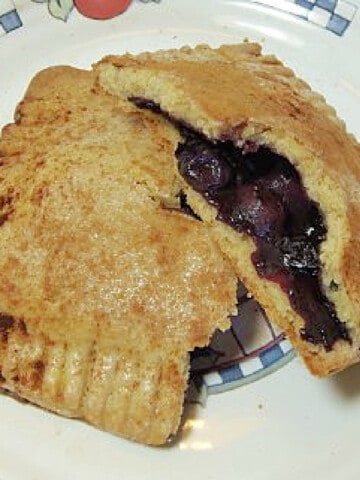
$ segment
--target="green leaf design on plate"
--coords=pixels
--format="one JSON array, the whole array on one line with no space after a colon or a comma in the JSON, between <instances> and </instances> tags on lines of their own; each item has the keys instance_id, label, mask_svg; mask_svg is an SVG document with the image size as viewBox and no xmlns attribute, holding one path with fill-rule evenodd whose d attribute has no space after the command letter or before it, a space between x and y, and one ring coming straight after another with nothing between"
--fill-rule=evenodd
<instances>
[{"instance_id":1,"label":"green leaf design on plate","mask_svg":"<svg viewBox=\"0 0 360 480\"><path fill-rule=\"evenodd\" d=\"M65 21L67 20L69 15L73 8L74 4L73 0L49 0L48 5L49 10L50 14L54 17L62 20Z\"/></svg>"}]
</instances>

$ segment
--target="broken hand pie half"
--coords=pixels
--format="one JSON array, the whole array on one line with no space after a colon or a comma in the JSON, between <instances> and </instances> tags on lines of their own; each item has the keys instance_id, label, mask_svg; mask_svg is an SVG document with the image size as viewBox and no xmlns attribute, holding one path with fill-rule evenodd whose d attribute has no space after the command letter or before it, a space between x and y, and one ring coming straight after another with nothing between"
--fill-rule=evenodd
<instances>
[{"instance_id":1,"label":"broken hand pie half","mask_svg":"<svg viewBox=\"0 0 360 480\"><path fill-rule=\"evenodd\" d=\"M107 91L127 98L143 109L152 110L170 122L181 135L174 157L188 202L194 211L209 225L222 250L227 254L244 284L264 308L269 317L283 328L313 373L323 375L340 370L359 360L360 332L360 235L360 147L321 96L315 93L272 55L263 55L258 44L244 43L239 45L225 45L217 49L202 46L150 53L107 57L95 66L100 85Z\"/></svg>"},{"instance_id":2,"label":"broken hand pie half","mask_svg":"<svg viewBox=\"0 0 360 480\"><path fill-rule=\"evenodd\" d=\"M94 90L94 77L92 73L65 67L54 67L39 73L32 82L16 113L16 122L4 128L0 143L0 385L5 389L40 406L63 415L83 419L100 428L147 444L162 444L177 430L181 416L189 369L189 351L207 344L214 330L228 327L228 316L235 308L237 280L232 268L210 236L205 225L173 208L178 202L179 181L175 167L169 163L179 140L179 134L167 121L148 112L140 111L128 102Z\"/></svg>"}]
</instances>

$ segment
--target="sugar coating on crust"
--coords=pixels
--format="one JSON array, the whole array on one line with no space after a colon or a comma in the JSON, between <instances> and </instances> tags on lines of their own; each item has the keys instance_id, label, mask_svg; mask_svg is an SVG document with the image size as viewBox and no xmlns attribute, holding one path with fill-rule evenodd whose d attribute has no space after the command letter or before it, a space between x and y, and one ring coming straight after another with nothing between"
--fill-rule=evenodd
<instances>
[{"instance_id":1,"label":"sugar coating on crust","mask_svg":"<svg viewBox=\"0 0 360 480\"><path fill-rule=\"evenodd\" d=\"M0 142L0 203L2 215L0 230L0 344L1 386L43 407L67 416L81 418L103 429L147 444L162 444L177 430L181 416L189 368L189 351L207 344L215 328L227 328L236 303L237 277L203 224L174 209L180 184L175 169L168 168L179 137L177 132L162 119L138 110L122 100L94 90L94 74L66 67L54 67L39 73L32 82L16 114L16 122L4 128Z\"/></svg>"},{"instance_id":2,"label":"sugar coating on crust","mask_svg":"<svg viewBox=\"0 0 360 480\"><path fill-rule=\"evenodd\" d=\"M331 352L303 341L298 334L304 322L291 308L286 296L277 285L265 280L260 281L250 259L255 244L249 238L216 221L216 210L205 203L202 197L184 185L190 204L202 219L213 225L215 234L223 250L228 254L245 284L264 307L269 316L285 329L313 373L324 375L343 368L359 359L360 324L358 320L360 312L359 281L360 239L358 225L360 218L360 162L360 148L353 136L346 132L344 124L320 95L312 91L306 83L298 78L273 55L263 55L258 44L245 43L238 45L225 45L215 50L203 45L196 47L142 54L106 57L95 66L100 83L106 90L124 97L139 97L154 101L165 112L213 140L230 140L240 145L246 140L265 145L287 158L297 169L310 198L319 204L326 221L327 237L321 246L322 280L325 293L335 305L339 317L348 327L352 340L352 346L340 340ZM331 289L333 282L338 286L337 290Z\"/></svg>"}]
</instances>

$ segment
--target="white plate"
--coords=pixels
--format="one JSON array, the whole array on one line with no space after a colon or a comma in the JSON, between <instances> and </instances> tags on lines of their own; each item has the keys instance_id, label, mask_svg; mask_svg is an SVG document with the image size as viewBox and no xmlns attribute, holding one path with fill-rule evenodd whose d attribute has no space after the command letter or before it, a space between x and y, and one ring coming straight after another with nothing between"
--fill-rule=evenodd
<instances>
[{"instance_id":1,"label":"white plate","mask_svg":"<svg viewBox=\"0 0 360 480\"><path fill-rule=\"evenodd\" d=\"M157 449L140 446L96 430L80 422L64 419L4 396L0 397L0 480L31 479L37 480L60 479L174 479L194 478L235 480L324 478L329 479L356 479L360 470L357 464L357 437L360 430L360 367L355 367L333 378L322 380L313 379L305 370L299 360L295 360L258 382L208 398L205 409L198 405L188 405L189 412L176 443L170 447ZM360 45L360 0L263 0L259 1L213 0L163 0L159 2L142 2L134 0L125 14L106 21L92 20L81 15L75 8L71 9L72 0L59 0L31 2L26 0L0 0L0 126L11 121L15 105L21 98L32 75L45 66L64 63L87 68L100 57L109 53L135 52L206 42L214 46L224 43L239 42L245 37L262 43L265 51L275 53L333 104L352 132L360 139L360 64L357 58ZM260 376L254 365L258 363L259 354L250 365L241 363L242 376L236 380L228 370L221 377L224 365L216 365L217 370L205 378L206 384L216 390L227 377L232 387L243 382L243 378L255 374L250 380L263 376L264 364L259 366ZM272 371L285 361L275 357L267 366ZM271 351L272 340L264 339L260 347ZM66 21L50 16L50 11Z\"/></svg>"}]
</instances>

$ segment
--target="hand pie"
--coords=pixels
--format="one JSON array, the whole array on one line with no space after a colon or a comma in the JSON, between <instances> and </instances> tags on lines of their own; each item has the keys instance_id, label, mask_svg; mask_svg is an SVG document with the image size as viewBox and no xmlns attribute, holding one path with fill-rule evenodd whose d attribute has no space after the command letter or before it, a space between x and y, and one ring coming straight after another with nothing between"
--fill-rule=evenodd
<instances>
[{"instance_id":1,"label":"hand pie","mask_svg":"<svg viewBox=\"0 0 360 480\"><path fill-rule=\"evenodd\" d=\"M284 329L311 371L319 376L340 370L359 360L360 334L360 234L360 147L325 101L274 56L262 54L259 44L244 43L239 45L225 45L215 50L205 46L141 54L107 57L95 66L100 85L109 92L128 98L139 107L157 112L177 129L182 137L173 158L178 170L189 205L211 229L221 248L229 257L242 281L263 307L270 318Z\"/></svg>"},{"instance_id":2,"label":"hand pie","mask_svg":"<svg viewBox=\"0 0 360 480\"><path fill-rule=\"evenodd\" d=\"M80 418L102 429L148 444L162 444L177 431L182 411L189 370L189 352L197 346L206 345L215 329L228 327L228 316L235 309L237 279L229 263L211 238L205 225L173 208L178 202L179 181L175 169L169 163L179 139L178 133L168 122L148 112L142 112L125 101L94 90L94 77L92 73L65 67L54 67L39 73L32 82L16 114L16 123L3 128L0 146L0 386L36 404L65 416Z\"/></svg>"}]
</instances>

